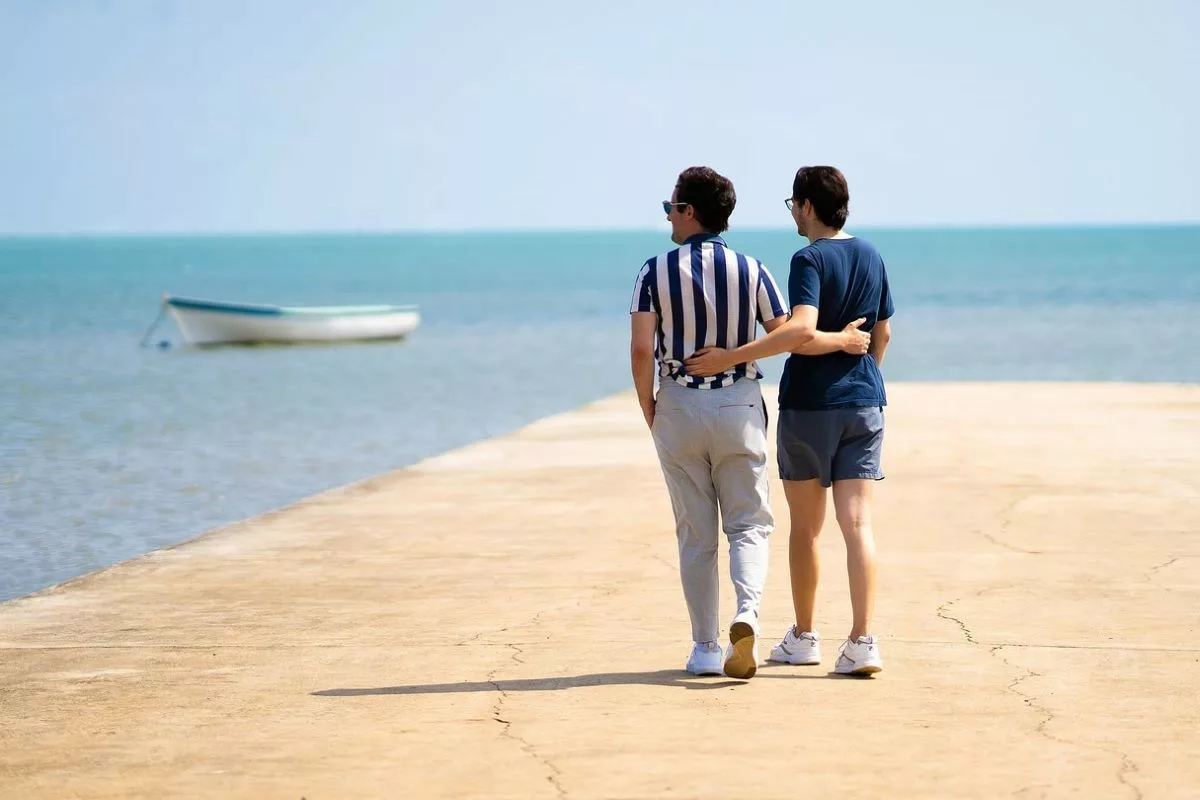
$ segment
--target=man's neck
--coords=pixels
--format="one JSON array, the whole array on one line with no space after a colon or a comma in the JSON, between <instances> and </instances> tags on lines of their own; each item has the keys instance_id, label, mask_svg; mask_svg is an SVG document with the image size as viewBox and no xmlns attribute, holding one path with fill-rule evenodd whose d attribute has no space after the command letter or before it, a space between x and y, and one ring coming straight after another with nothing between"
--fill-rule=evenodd
<instances>
[{"instance_id":1,"label":"man's neck","mask_svg":"<svg viewBox=\"0 0 1200 800\"><path fill-rule=\"evenodd\" d=\"M852 238L849 234L845 234L842 230L822 225L818 225L805 236L812 244L821 239L843 239Z\"/></svg>"},{"instance_id":2,"label":"man's neck","mask_svg":"<svg viewBox=\"0 0 1200 800\"><path fill-rule=\"evenodd\" d=\"M697 227L685 234L681 232L682 239L676 243L682 244L692 240L698 237L710 238L717 235L698 227Z\"/></svg>"}]
</instances>

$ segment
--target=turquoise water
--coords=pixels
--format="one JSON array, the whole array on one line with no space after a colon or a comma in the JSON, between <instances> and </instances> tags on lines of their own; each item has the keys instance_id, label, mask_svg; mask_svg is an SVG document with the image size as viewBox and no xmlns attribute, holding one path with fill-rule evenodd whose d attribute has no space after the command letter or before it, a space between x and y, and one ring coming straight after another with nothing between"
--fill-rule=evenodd
<instances>
[{"instance_id":1,"label":"turquoise water","mask_svg":"<svg viewBox=\"0 0 1200 800\"><path fill-rule=\"evenodd\" d=\"M649 232L362 235L259 237L0 239L0 599L17 596L202 532L532 421L627 387L627 299L641 261L669 245L664 233ZM1200 227L1185 228L867 232L887 259L897 310L886 373L890 380L1097 380L1200 382L1200 359L1186 332L1200 311ZM164 291L185 296L278 304L418 303L424 324L407 342L384 344L198 349L183 347L168 320L152 339L176 341L169 349L137 347ZM800 241L792 232L732 232L729 243L763 259L785 283L788 259ZM769 379L778 380L782 359L764 362Z\"/></svg>"}]
</instances>

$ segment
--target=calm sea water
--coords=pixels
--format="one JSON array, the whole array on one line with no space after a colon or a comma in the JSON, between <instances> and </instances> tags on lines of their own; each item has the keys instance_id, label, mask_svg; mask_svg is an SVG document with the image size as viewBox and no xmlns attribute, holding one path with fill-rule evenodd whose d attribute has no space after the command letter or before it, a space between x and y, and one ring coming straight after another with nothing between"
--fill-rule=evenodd
<instances>
[{"instance_id":1,"label":"calm sea water","mask_svg":"<svg viewBox=\"0 0 1200 800\"><path fill-rule=\"evenodd\" d=\"M627 298L642 260L670 246L663 232L607 233L360 235L261 237L0 239L0 600L17 596L202 532L523 424L627 387ZM886 376L892 380L1097 380L1200 382L1200 357L1186 332L1200 313L1200 227L1184 228L865 232L885 253L897 308ZM169 349L137 347L163 292L208 298L284 304L417 303L424 323L406 343L207 349L184 348L168 320L152 339L176 341ZM762 258L784 282L791 253L802 243L792 232L732 232L729 244ZM765 361L769 379L779 379L782 359Z\"/></svg>"}]
</instances>

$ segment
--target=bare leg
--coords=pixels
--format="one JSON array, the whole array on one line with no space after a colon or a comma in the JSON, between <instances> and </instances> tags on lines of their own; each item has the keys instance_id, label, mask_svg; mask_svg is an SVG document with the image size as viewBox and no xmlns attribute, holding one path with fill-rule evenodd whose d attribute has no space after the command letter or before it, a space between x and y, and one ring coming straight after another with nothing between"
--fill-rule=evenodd
<instances>
[{"instance_id":1,"label":"bare leg","mask_svg":"<svg viewBox=\"0 0 1200 800\"><path fill-rule=\"evenodd\" d=\"M802 481L782 481L789 508L791 525L789 540L789 562L792 594L797 632L812 631L816 591L819 577L819 557L817 543L825 515L826 503L826 492L818 479Z\"/></svg>"},{"instance_id":2,"label":"bare leg","mask_svg":"<svg viewBox=\"0 0 1200 800\"><path fill-rule=\"evenodd\" d=\"M835 482L833 486L833 495L837 520L843 534L847 550L847 565L853 616L853 625L849 638L855 642L858 637L870 633L870 625L873 612L876 576L875 549L872 525L873 480L853 479Z\"/></svg>"}]
</instances>

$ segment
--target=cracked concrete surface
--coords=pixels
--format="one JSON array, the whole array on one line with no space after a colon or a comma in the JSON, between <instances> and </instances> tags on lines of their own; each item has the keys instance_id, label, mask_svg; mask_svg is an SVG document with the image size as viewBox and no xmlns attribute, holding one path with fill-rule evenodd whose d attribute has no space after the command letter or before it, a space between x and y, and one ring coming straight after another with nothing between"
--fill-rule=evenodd
<instances>
[{"instance_id":1,"label":"cracked concrete surface","mask_svg":"<svg viewBox=\"0 0 1200 800\"><path fill-rule=\"evenodd\" d=\"M979 644L963 621L953 616L949 613L949 609L957 600L949 600L937 608L937 615L942 618L952 622L958 627L967 642L971 644Z\"/></svg>"},{"instance_id":2,"label":"cracked concrete surface","mask_svg":"<svg viewBox=\"0 0 1200 800\"><path fill-rule=\"evenodd\" d=\"M1046 678L1044 674L1028 669L1016 667L1021 673L1005 688L1021 698L1025 705L1040 718L1034 732L1057 744L1076 746L1082 742L1060 736L1050 729L1056 718L1055 712L1041 702L1036 694L1027 693L1018 687L1027 680ZM1126 752L1118 748L1091 745L1083 744L1117 759L1116 780L1126 791L1126 796L1141 800L1144 796L1138 785L1131 780L1132 775L1139 771L1137 765ZM1186 796L1197 788L1194 782L1165 791L1162 796ZM1010 667L1015 666L1005 659L1001 652L1007 646L995 646L990 652ZM1054 796L1053 792L1043 792L1039 795L1024 794L1023 796ZM1062 787L1040 787L1045 790ZM1021 791L1026 793L1032 786Z\"/></svg>"},{"instance_id":3,"label":"cracked concrete surface","mask_svg":"<svg viewBox=\"0 0 1200 800\"><path fill-rule=\"evenodd\" d=\"M503 706L510 696L500 683L495 680L495 676L499 670L494 670L489 674L488 681L495 689L498 695L496 702L492 709L492 715L493 719L504 726L503 735L517 742L523 750L544 766L549 772L546 779L555 789L560 797L566 797L566 792L560 781L561 773L554 764L539 754L534 744L524 739L513 731L514 722L503 718ZM522 650L516 645L511 643L507 645L513 652L511 657L515 664L525 664L521 658ZM540 615L540 611L531 623L535 624Z\"/></svg>"},{"instance_id":4,"label":"cracked concrete surface","mask_svg":"<svg viewBox=\"0 0 1200 800\"><path fill-rule=\"evenodd\" d=\"M680 669L690 646L666 495L650 441L631 396L624 395L202 537L0 607L0 798L85 797L359 798L396 796L546 798L793 796L801 774L805 794L821 797L1193 798L1200 788L1200 386L903 384L893 386L876 524L881 564L876 624L886 669L871 681L831 676L832 652L850 624L841 539L831 526L821 541L825 569L817 609L830 663L815 668L763 666L751 682L689 677ZM780 524L763 612L764 648L789 625L785 503L777 482L772 495Z\"/></svg>"}]
</instances>

